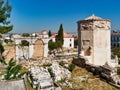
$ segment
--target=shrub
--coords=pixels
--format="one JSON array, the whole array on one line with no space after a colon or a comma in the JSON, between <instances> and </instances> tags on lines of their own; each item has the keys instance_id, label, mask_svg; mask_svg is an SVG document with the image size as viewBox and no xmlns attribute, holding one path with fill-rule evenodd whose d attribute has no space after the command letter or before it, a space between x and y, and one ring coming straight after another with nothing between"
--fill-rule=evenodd
<instances>
[{"instance_id":1,"label":"shrub","mask_svg":"<svg viewBox=\"0 0 120 90\"><path fill-rule=\"evenodd\" d=\"M50 73L51 77L54 77L55 75L53 72L52 68L48 68L48 72Z\"/></svg>"},{"instance_id":2,"label":"shrub","mask_svg":"<svg viewBox=\"0 0 120 90\"><path fill-rule=\"evenodd\" d=\"M2 54L4 52L4 48L1 42L0 45L0 53Z\"/></svg>"},{"instance_id":3,"label":"shrub","mask_svg":"<svg viewBox=\"0 0 120 90\"><path fill-rule=\"evenodd\" d=\"M52 41L48 42L48 46L49 50L53 50L57 48L57 44L56 46L55 42L50 42Z\"/></svg>"},{"instance_id":4,"label":"shrub","mask_svg":"<svg viewBox=\"0 0 120 90\"><path fill-rule=\"evenodd\" d=\"M29 42L25 40L22 40L21 42L21 46L29 46Z\"/></svg>"},{"instance_id":5,"label":"shrub","mask_svg":"<svg viewBox=\"0 0 120 90\"><path fill-rule=\"evenodd\" d=\"M22 78L22 77L26 72L19 73L21 72L19 71L23 68L22 67L21 65L16 65L16 62L12 59L11 59L8 64L7 68L6 69L6 74L4 78L6 80L15 79Z\"/></svg>"},{"instance_id":6,"label":"shrub","mask_svg":"<svg viewBox=\"0 0 120 90\"><path fill-rule=\"evenodd\" d=\"M28 33L23 33L22 36L25 37L29 37L31 35Z\"/></svg>"},{"instance_id":7,"label":"shrub","mask_svg":"<svg viewBox=\"0 0 120 90\"><path fill-rule=\"evenodd\" d=\"M59 65L64 66L65 65L64 61L61 61L59 64Z\"/></svg>"},{"instance_id":8,"label":"shrub","mask_svg":"<svg viewBox=\"0 0 120 90\"><path fill-rule=\"evenodd\" d=\"M76 40L74 40L74 46L77 47L78 45L78 39Z\"/></svg>"},{"instance_id":9,"label":"shrub","mask_svg":"<svg viewBox=\"0 0 120 90\"><path fill-rule=\"evenodd\" d=\"M48 65L48 67L52 65L51 63L46 63L48 64L43 64L43 66L47 67Z\"/></svg>"},{"instance_id":10,"label":"shrub","mask_svg":"<svg viewBox=\"0 0 120 90\"><path fill-rule=\"evenodd\" d=\"M120 67L118 67L117 70L117 74L120 75Z\"/></svg>"},{"instance_id":11,"label":"shrub","mask_svg":"<svg viewBox=\"0 0 120 90\"><path fill-rule=\"evenodd\" d=\"M112 48L111 51L112 51L114 55L117 55L120 59L120 49L118 48Z\"/></svg>"},{"instance_id":12,"label":"shrub","mask_svg":"<svg viewBox=\"0 0 120 90\"><path fill-rule=\"evenodd\" d=\"M69 71L71 72L75 69L75 65L74 64L70 64L69 67Z\"/></svg>"},{"instance_id":13,"label":"shrub","mask_svg":"<svg viewBox=\"0 0 120 90\"><path fill-rule=\"evenodd\" d=\"M12 43L14 42L10 39L5 39L4 42L8 44L8 43Z\"/></svg>"},{"instance_id":14,"label":"shrub","mask_svg":"<svg viewBox=\"0 0 120 90\"><path fill-rule=\"evenodd\" d=\"M54 42L50 41L49 40L48 45L49 50L52 50L62 48L62 43L59 41Z\"/></svg>"},{"instance_id":15,"label":"shrub","mask_svg":"<svg viewBox=\"0 0 120 90\"><path fill-rule=\"evenodd\" d=\"M65 78L61 78L61 80L56 81L59 83L64 83L65 82Z\"/></svg>"}]
</instances>

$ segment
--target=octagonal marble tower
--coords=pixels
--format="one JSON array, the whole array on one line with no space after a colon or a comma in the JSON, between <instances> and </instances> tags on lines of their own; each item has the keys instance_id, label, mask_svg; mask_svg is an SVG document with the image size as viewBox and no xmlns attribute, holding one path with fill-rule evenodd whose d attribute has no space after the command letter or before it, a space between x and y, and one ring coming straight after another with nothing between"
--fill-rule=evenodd
<instances>
[{"instance_id":1,"label":"octagonal marble tower","mask_svg":"<svg viewBox=\"0 0 120 90\"><path fill-rule=\"evenodd\" d=\"M78 26L78 53L81 57L82 56L88 60L88 63L96 65L105 65L106 63L111 66L111 57L110 36L111 23L110 20L101 18L94 15L91 16L83 20L81 20L77 22Z\"/></svg>"}]
</instances>

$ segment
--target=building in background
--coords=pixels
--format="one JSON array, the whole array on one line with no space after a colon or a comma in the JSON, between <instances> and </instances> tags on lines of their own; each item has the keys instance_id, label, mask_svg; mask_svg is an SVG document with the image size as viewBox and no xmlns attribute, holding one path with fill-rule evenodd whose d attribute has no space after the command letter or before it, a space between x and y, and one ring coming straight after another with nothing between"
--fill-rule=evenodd
<instances>
[{"instance_id":1,"label":"building in background","mask_svg":"<svg viewBox=\"0 0 120 90\"><path fill-rule=\"evenodd\" d=\"M70 34L68 34L64 32L63 34L64 40L63 47L66 48L74 48L74 37ZM56 40L56 38L58 34L53 34L51 37L51 39L54 43Z\"/></svg>"},{"instance_id":2,"label":"building in background","mask_svg":"<svg viewBox=\"0 0 120 90\"><path fill-rule=\"evenodd\" d=\"M115 31L111 32L111 47L114 48L119 48L120 46L120 32L116 32Z\"/></svg>"},{"instance_id":3,"label":"building in background","mask_svg":"<svg viewBox=\"0 0 120 90\"><path fill-rule=\"evenodd\" d=\"M35 32L30 35L32 37L37 37L44 38L48 38L49 36L48 37L48 32L45 30L40 31L42 32Z\"/></svg>"}]
</instances>

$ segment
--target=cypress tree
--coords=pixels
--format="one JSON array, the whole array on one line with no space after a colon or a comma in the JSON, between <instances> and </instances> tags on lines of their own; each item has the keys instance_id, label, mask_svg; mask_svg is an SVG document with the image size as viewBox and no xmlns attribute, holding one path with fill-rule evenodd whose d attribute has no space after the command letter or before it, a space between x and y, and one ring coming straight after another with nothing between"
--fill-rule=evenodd
<instances>
[{"instance_id":1,"label":"cypress tree","mask_svg":"<svg viewBox=\"0 0 120 90\"><path fill-rule=\"evenodd\" d=\"M48 33L49 37L51 36L51 31L50 29Z\"/></svg>"},{"instance_id":2,"label":"cypress tree","mask_svg":"<svg viewBox=\"0 0 120 90\"><path fill-rule=\"evenodd\" d=\"M62 44L62 46L64 41L63 32L63 27L61 23L58 33L57 40L58 42L59 40Z\"/></svg>"}]
</instances>

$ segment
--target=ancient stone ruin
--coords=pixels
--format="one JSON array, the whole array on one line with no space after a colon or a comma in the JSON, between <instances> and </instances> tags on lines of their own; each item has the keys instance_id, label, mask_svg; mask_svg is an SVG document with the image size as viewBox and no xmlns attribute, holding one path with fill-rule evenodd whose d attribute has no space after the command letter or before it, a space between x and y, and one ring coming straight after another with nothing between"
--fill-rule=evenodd
<instances>
[{"instance_id":1,"label":"ancient stone ruin","mask_svg":"<svg viewBox=\"0 0 120 90\"><path fill-rule=\"evenodd\" d=\"M104 65L105 63L109 63L107 64L113 67L116 67L118 64L117 60L113 59L111 61L111 49L110 36L111 22L110 20L101 18L94 15L91 16L83 20L81 20L77 22L78 24L78 45L79 43L78 48L78 52L79 56L81 56L87 59L90 64L99 65Z\"/></svg>"},{"instance_id":2,"label":"ancient stone ruin","mask_svg":"<svg viewBox=\"0 0 120 90\"><path fill-rule=\"evenodd\" d=\"M81 20L77 22L78 26L78 56L80 56L76 59L73 59L73 63L85 68L89 71L94 73L94 74L98 75L103 78L108 82L110 82L120 87L120 80L117 74L117 72L116 68L118 65L118 58L111 58L111 49L110 36L111 22L110 20L101 18L94 15L91 16L83 20Z\"/></svg>"},{"instance_id":3,"label":"ancient stone ruin","mask_svg":"<svg viewBox=\"0 0 120 90\"><path fill-rule=\"evenodd\" d=\"M16 55L15 54L16 58L15 56L16 60L23 59L43 59L43 58L48 56L48 44L49 38L41 38L31 37L33 38L29 37L24 37L26 38L15 38L16 49L15 47ZM24 48L20 46L20 44L22 40L25 40L29 42L29 46L28 47L24 47Z\"/></svg>"}]
</instances>

